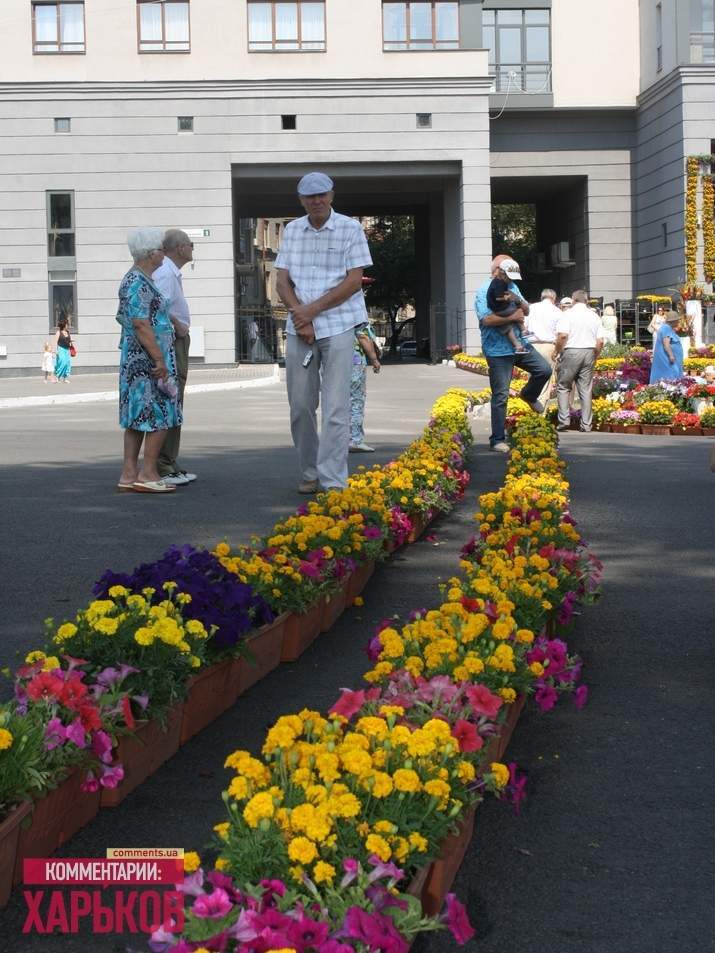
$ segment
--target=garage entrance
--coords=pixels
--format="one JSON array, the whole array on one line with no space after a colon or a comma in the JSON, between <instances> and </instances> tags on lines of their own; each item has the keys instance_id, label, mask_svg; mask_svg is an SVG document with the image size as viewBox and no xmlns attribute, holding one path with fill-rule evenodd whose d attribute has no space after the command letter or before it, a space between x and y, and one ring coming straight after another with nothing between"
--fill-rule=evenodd
<instances>
[{"instance_id":1,"label":"garage entrance","mask_svg":"<svg viewBox=\"0 0 715 953\"><path fill-rule=\"evenodd\" d=\"M417 339L429 339L431 354L440 353L455 333L454 324L461 312L461 241L459 208L460 162L412 163L401 164L385 163L359 164L322 164L320 168L335 180L334 209L340 213L361 218L366 225L379 216L408 215L414 218L416 267L415 297L415 331ZM303 214L295 190L298 179L311 168L294 164L270 165L233 165L232 170L232 194L235 274L235 348L237 361L273 361L282 357L286 313L275 292L274 264L285 223Z\"/></svg>"}]
</instances>

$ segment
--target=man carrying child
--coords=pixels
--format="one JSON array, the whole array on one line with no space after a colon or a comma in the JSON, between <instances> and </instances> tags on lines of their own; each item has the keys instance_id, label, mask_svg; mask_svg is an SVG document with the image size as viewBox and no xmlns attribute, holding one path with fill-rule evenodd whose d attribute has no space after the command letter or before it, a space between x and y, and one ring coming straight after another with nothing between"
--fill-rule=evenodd
<instances>
[{"instance_id":1,"label":"man carrying child","mask_svg":"<svg viewBox=\"0 0 715 953\"><path fill-rule=\"evenodd\" d=\"M538 397L551 375L551 367L523 336L524 318L529 314L529 305L522 297L514 280L521 280L519 265L507 255L499 255L491 262L491 278L484 282L477 291L474 304L480 326L483 352L488 364L491 392L491 424L490 449L499 452L509 452L505 434L506 408L514 365L530 373L529 380L521 392L521 397L537 413L543 412L543 407L538 401ZM488 295L504 312L505 294L501 285L492 288L494 278L506 284L506 290L510 295L510 302L518 306L510 313L496 314L488 302Z\"/></svg>"}]
</instances>

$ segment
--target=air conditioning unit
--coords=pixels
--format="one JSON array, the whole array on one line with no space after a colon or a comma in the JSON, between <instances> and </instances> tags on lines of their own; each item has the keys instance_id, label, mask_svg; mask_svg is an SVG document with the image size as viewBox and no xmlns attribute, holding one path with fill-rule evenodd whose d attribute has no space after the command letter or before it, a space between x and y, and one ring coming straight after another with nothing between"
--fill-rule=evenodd
<instances>
[{"instance_id":1,"label":"air conditioning unit","mask_svg":"<svg viewBox=\"0 0 715 953\"><path fill-rule=\"evenodd\" d=\"M570 256L570 243L566 240L552 245L550 251L552 263L555 267L564 268L574 266L575 262Z\"/></svg>"}]
</instances>

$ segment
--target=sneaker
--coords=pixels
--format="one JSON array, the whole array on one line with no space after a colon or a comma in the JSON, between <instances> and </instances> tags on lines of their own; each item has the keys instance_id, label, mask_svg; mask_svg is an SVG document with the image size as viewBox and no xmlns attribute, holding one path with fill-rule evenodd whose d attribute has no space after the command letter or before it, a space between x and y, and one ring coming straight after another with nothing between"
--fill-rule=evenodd
<instances>
[{"instance_id":1,"label":"sneaker","mask_svg":"<svg viewBox=\"0 0 715 953\"><path fill-rule=\"evenodd\" d=\"M186 482L192 482L197 479L197 475L180 469L179 473L185 478Z\"/></svg>"},{"instance_id":2,"label":"sneaker","mask_svg":"<svg viewBox=\"0 0 715 953\"><path fill-rule=\"evenodd\" d=\"M171 474L161 477L161 482L168 486L180 486L188 484L190 481L181 473L177 473L175 474Z\"/></svg>"},{"instance_id":3,"label":"sneaker","mask_svg":"<svg viewBox=\"0 0 715 953\"><path fill-rule=\"evenodd\" d=\"M368 445L364 441L359 444L351 444L349 447L349 452L375 452L374 448Z\"/></svg>"},{"instance_id":4,"label":"sneaker","mask_svg":"<svg viewBox=\"0 0 715 953\"><path fill-rule=\"evenodd\" d=\"M317 479L315 480L309 480L301 482L298 487L298 493L305 495L308 495L317 493L319 487Z\"/></svg>"},{"instance_id":5,"label":"sneaker","mask_svg":"<svg viewBox=\"0 0 715 953\"><path fill-rule=\"evenodd\" d=\"M498 441L490 445L490 450L497 452L504 453L508 453L510 449L509 445L504 441Z\"/></svg>"},{"instance_id":6,"label":"sneaker","mask_svg":"<svg viewBox=\"0 0 715 953\"><path fill-rule=\"evenodd\" d=\"M525 401L530 408L537 414L543 414L544 410L543 404L540 401L537 400L533 401Z\"/></svg>"},{"instance_id":7,"label":"sneaker","mask_svg":"<svg viewBox=\"0 0 715 953\"><path fill-rule=\"evenodd\" d=\"M559 432L565 432L570 430L571 429L570 425L558 424L556 428L558 433Z\"/></svg>"}]
</instances>

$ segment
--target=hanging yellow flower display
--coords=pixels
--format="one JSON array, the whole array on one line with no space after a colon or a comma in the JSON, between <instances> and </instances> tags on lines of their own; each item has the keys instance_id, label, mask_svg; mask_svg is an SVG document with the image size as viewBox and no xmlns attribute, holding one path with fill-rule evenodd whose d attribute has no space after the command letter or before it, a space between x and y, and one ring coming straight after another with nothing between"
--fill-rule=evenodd
<instances>
[{"instance_id":1,"label":"hanging yellow flower display","mask_svg":"<svg viewBox=\"0 0 715 953\"><path fill-rule=\"evenodd\" d=\"M703 175L703 227L704 249L704 274L706 282L711 282L715 276L715 188L713 175Z\"/></svg>"},{"instance_id":2,"label":"hanging yellow flower display","mask_svg":"<svg viewBox=\"0 0 715 953\"><path fill-rule=\"evenodd\" d=\"M697 277L697 192L699 167L700 163L698 157L692 156L687 158L686 202L685 217L685 232L686 284L695 284Z\"/></svg>"}]
</instances>

